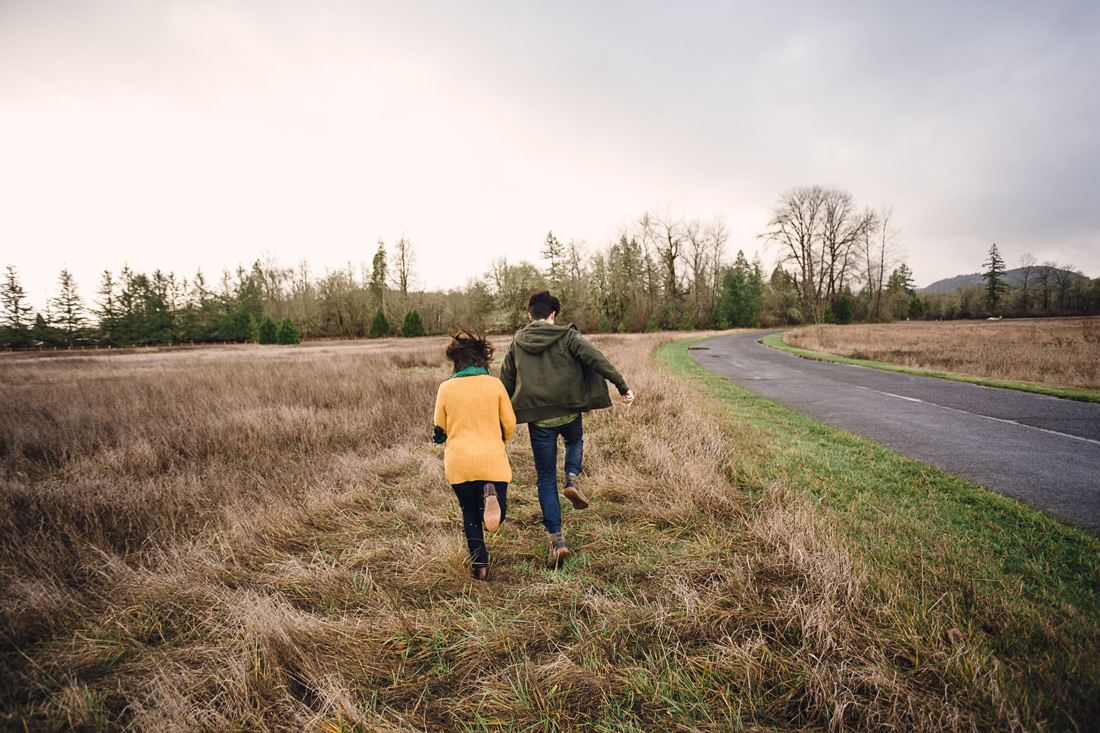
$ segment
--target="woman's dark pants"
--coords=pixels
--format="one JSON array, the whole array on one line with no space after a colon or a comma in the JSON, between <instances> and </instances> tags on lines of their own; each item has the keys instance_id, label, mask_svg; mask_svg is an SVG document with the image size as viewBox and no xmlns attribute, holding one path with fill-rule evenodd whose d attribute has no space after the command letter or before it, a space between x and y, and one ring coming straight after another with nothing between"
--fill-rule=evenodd
<instances>
[{"instance_id":1,"label":"woman's dark pants","mask_svg":"<svg viewBox=\"0 0 1100 733\"><path fill-rule=\"evenodd\" d=\"M501 511L501 522L505 520L507 504L507 483L479 481L471 481L452 485L462 511L464 531L472 562L474 568L487 566L489 561L488 553L484 542L483 523L484 500L483 491L486 483L493 483Z\"/></svg>"}]
</instances>

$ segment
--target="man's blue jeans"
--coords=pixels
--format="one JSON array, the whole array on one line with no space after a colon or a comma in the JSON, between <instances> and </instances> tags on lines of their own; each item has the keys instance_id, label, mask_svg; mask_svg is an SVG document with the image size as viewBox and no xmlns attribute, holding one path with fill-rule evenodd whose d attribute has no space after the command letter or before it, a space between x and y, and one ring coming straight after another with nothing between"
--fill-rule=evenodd
<instances>
[{"instance_id":1,"label":"man's blue jeans","mask_svg":"<svg viewBox=\"0 0 1100 733\"><path fill-rule=\"evenodd\" d=\"M583 438L582 415L571 422L554 428L545 428L532 423L528 424L529 434L537 476L537 493L543 516L544 525L548 533L553 534L561 532L561 511L558 493L557 472L558 436L563 438L565 449L564 467L566 472L579 475L581 471L583 454Z\"/></svg>"}]
</instances>

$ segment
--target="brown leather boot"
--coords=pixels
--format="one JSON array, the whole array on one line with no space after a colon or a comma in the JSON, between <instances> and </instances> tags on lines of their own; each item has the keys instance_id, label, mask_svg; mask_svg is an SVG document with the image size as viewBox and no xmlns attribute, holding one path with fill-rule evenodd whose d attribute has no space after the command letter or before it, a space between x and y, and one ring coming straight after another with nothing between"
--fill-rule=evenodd
<instances>
[{"instance_id":1,"label":"brown leather boot","mask_svg":"<svg viewBox=\"0 0 1100 733\"><path fill-rule=\"evenodd\" d=\"M563 491L564 496L571 501L574 509L584 509L589 506L589 502L579 489L578 478L575 474L569 473L566 478L565 487Z\"/></svg>"},{"instance_id":2,"label":"brown leather boot","mask_svg":"<svg viewBox=\"0 0 1100 733\"><path fill-rule=\"evenodd\" d=\"M490 483L485 483L483 490L484 501L483 516L483 526L486 531L495 531L499 527L501 519L501 508L496 493L494 484Z\"/></svg>"},{"instance_id":3,"label":"brown leather boot","mask_svg":"<svg viewBox=\"0 0 1100 733\"><path fill-rule=\"evenodd\" d=\"M547 560L547 569L556 569L561 567L565 559L570 555L570 551L560 533L551 537L549 554Z\"/></svg>"}]
</instances>

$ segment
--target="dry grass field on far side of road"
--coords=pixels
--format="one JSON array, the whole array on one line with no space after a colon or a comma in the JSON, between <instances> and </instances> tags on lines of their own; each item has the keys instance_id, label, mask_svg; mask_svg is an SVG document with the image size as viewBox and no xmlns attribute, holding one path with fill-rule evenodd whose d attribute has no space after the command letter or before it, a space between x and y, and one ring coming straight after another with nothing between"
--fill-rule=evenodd
<instances>
[{"instance_id":1,"label":"dry grass field on far side of road","mask_svg":"<svg viewBox=\"0 0 1100 733\"><path fill-rule=\"evenodd\" d=\"M984 378L1100 392L1100 320L1093 317L930 322L922 321L881 324L827 325L808 326L785 332L783 339L788 345L811 351L935 372L942 372Z\"/></svg>"}]
</instances>

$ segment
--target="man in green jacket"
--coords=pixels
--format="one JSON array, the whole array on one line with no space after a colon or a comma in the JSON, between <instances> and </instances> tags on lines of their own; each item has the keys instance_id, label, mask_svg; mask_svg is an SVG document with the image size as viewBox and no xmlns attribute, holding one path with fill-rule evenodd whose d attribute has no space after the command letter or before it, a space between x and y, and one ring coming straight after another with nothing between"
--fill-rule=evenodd
<instances>
[{"instance_id":1,"label":"man in green jacket","mask_svg":"<svg viewBox=\"0 0 1100 733\"><path fill-rule=\"evenodd\" d=\"M527 423L536 467L538 498L551 545L547 566L556 569L570 553L562 534L557 478L558 435L564 440L566 479L564 493L576 509L586 509L589 503L579 489L578 478L582 468L583 430L581 413L612 406L606 381L614 384L626 404L633 402L634 395L619 372L601 352L581 335L575 325L563 326L554 324L561 308L559 300L544 289L531 295L528 304L529 324L516 333L503 362L500 377L511 399L518 423Z\"/></svg>"}]
</instances>

